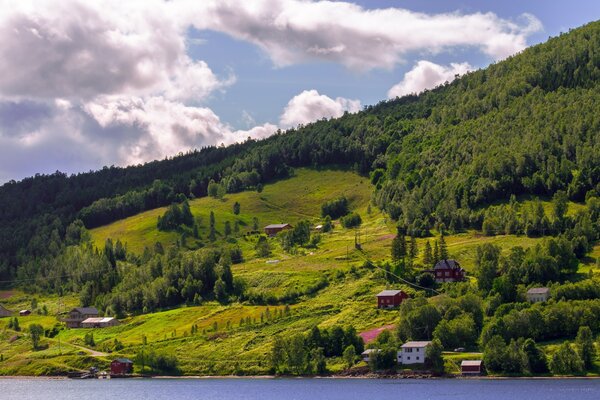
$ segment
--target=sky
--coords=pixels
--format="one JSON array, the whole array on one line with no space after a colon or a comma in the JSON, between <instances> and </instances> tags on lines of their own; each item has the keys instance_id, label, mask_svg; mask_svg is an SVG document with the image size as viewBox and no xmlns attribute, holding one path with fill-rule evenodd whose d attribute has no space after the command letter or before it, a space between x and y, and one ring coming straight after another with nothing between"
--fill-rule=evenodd
<instances>
[{"instance_id":1,"label":"sky","mask_svg":"<svg viewBox=\"0 0 600 400\"><path fill-rule=\"evenodd\" d=\"M161 159L199 148L267 137L276 131L361 110L366 105L427 89L498 61L551 37L600 18L600 1L505 0L501 1L399 0L326 1L292 0L59 0L0 0L0 183L59 170L69 174L99 169L106 165L125 166Z\"/></svg>"}]
</instances>

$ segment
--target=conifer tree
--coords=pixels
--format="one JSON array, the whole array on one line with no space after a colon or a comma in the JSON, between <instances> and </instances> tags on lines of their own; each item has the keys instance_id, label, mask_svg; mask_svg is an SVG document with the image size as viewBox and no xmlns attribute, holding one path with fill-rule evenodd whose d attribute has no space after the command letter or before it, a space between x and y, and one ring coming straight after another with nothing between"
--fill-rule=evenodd
<instances>
[{"instance_id":1,"label":"conifer tree","mask_svg":"<svg viewBox=\"0 0 600 400\"><path fill-rule=\"evenodd\" d=\"M413 236L411 236L410 239L409 251L408 252L410 259L413 260L418 256L418 248L416 240L417 239Z\"/></svg>"},{"instance_id":2,"label":"conifer tree","mask_svg":"<svg viewBox=\"0 0 600 400\"><path fill-rule=\"evenodd\" d=\"M423 261L425 265L426 266L430 266L433 264L433 260L432 249L429 240L425 242L424 257Z\"/></svg>"},{"instance_id":3,"label":"conifer tree","mask_svg":"<svg viewBox=\"0 0 600 400\"><path fill-rule=\"evenodd\" d=\"M440 260L445 260L449 258L449 256L445 239L444 235L442 234L440 239L439 246L439 252Z\"/></svg>"}]
</instances>

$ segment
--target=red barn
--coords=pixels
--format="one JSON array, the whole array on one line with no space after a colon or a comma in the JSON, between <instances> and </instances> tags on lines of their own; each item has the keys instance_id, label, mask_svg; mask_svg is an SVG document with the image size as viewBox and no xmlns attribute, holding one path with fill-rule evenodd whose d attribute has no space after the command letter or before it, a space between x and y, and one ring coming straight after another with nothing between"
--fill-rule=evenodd
<instances>
[{"instance_id":1,"label":"red barn","mask_svg":"<svg viewBox=\"0 0 600 400\"><path fill-rule=\"evenodd\" d=\"M461 373L464 375L481 375L482 371L482 363L484 363L480 360L465 360L461 362Z\"/></svg>"},{"instance_id":2,"label":"red barn","mask_svg":"<svg viewBox=\"0 0 600 400\"><path fill-rule=\"evenodd\" d=\"M111 376L114 375L127 375L133 373L133 361L126 358L119 358L112 361L110 368L111 372Z\"/></svg>"},{"instance_id":3,"label":"red barn","mask_svg":"<svg viewBox=\"0 0 600 400\"><path fill-rule=\"evenodd\" d=\"M404 299L408 298L407 294L401 290L384 290L376 295L378 302L378 308L392 308L397 307L401 304Z\"/></svg>"},{"instance_id":4,"label":"red barn","mask_svg":"<svg viewBox=\"0 0 600 400\"><path fill-rule=\"evenodd\" d=\"M278 233L284 230L288 229L292 229L292 225L285 223L281 224L273 224L269 225L264 228L265 233L269 236L274 236Z\"/></svg>"},{"instance_id":5,"label":"red barn","mask_svg":"<svg viewBox=\"0 0 600 400\"><path fill-rule=\"evenodd\" d=\"M465 271L461 268L459 263L455 260L442 260L437 263L432 271L435 277L435 281L439 283L448 282L452 282L463 281L465 278Z\"/></svg>"}]
</instances>

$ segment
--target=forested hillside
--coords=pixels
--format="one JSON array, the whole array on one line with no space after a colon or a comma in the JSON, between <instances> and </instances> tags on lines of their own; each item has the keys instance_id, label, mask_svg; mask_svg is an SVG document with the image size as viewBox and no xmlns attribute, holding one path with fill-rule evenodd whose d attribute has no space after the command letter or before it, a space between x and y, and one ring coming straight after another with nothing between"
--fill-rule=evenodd
<instances>
[{"instance_id":1,"label":"forested hillside","mask_svg":"<svg viewBox=\"0 0 600 400\"><path fill-rule=\"evenodd\" d=\"M600 374L594 335L600 334L600 245L600 22L595 22L418 96L409 96L366 107L362 112L299 127L263 140L210 148L143 165L124 168L111 167L70 177L60 173L7 183L0 188L0 297L7 310L31 309L32 314L0 319L0 375L52 375L109 363L114 355L135 358L137 371L161 374L318 374L354 370L363 346L380 349L368 364L373 371L396 368L396 351L408 340L433 340L426 367L437 373L458 373L461 359L482 358L492 374ZM101 315L120 318L120 326L92 329L66 329L62 323L69 306L96 306ZM438 282L431 270L439 261L457 259L467 277L459 282ZM407 297L398 310L378 310L375 295L385 288L403 290ZM548 301L530 302L526 294L532 287L545 292ZM280 223L288 229L266 236L263 226ZM356 334L383 331L373 342L365 344Z\"/></svg>"},{"instance_id":2,"label":"forested hillside","mask_svg":"<svg viewBox=\"0 0 600 400\"><path fill-rule=\"evenodd\" d=\"M380 103L357 114L348 114L336 120L320 121L258 142L252 141L225 148L212 148L144 165L125 168L110 168L69 177L60 173L6 183L0 190L0 280L14 280L17 268L25 263L59 254L65 245L77 239L75 226L69 231L68 226L77 218L90 228L190 197L206 196L212 179L224 192L233 193L290 175L290 168L303 166L348 165L370 178L376 186L374 202L415 236L427 236L430 229L442 224L451 232L469 228L481 228L485 218L483 206L501 200L507 201L512 193L551 196L562 190L572 200L581 202L600 193L600 89L600 22L594 22L480 71L473 72L451 83L422 94ZM519 229L524 230L531 221L524 221Z\"/></svg>"}]
</instances>

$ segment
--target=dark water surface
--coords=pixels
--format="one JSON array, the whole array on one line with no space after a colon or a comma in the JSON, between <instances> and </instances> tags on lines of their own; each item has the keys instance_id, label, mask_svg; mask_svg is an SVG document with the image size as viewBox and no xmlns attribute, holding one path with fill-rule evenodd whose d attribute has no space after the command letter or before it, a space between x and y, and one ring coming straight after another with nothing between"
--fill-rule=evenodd
<instances>
[{"instance_id":1,"label":"dark water surface","mask_svg":"<svg viewBox=\"0 0 600 400\"><path fill-rule=\"evenodd\" d=\"M42 380L26 379L0 379L0 400L42 399L46 400L117 399L160 399L177 400L181 399L222 400L308 400L319 399L342 400L401 399L416 400L437 399L516 400L520 399L535 400L573 399L580 400L600 400L600 380L567 379L563 380L470 380L458 379L436 380L386 380L364 379L124 379L102 380Z\"/></svg>"}]
</instances>

